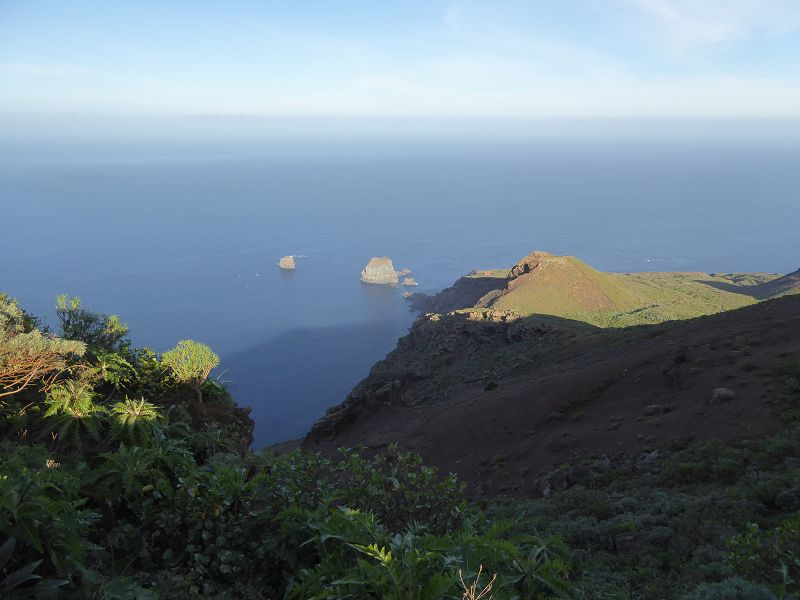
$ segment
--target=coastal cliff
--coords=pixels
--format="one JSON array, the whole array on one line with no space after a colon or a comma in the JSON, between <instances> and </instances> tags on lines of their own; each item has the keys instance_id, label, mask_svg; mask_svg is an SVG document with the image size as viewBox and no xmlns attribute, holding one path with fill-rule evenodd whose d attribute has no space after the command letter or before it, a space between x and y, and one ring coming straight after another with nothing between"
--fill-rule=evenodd
<instances>
[{"instance_id":1,"label":"coastal cliff","mask_svg":"<svg viewBox=\"0 0 800 600\"><path fill-rule=\"evenodd\" d=\"M636 452L684 432L700 439L711 436L733 439L754 433L767 434L780 428L780 411L758 401L764 386L780 389L780 373L780 352L797 351L795 340L800 338L800 289L795 285L798 275L665 273L620 274L599 272L575 258L535 251L507 270L477 270L435 296L411 295L411 301L424 311L391 353L338 405L330 408L305 437L304 447L326 450L345 445L379 449L394 441L421 453L427 460L471 480L480 475L483 486L508 486L509 474L486 471L481 462L489 452L513 455L509 462L534 473L572 456L616 451ZM731 347L734 342L764 329L757 342L771 348L769 355L748 358ZM723 402L711 401L716 389L730 389L734 379L737 390ZM520 486L538 486L533 476ZM636 438L642 426L653 431Z\"/></svg>"}]
</instances>

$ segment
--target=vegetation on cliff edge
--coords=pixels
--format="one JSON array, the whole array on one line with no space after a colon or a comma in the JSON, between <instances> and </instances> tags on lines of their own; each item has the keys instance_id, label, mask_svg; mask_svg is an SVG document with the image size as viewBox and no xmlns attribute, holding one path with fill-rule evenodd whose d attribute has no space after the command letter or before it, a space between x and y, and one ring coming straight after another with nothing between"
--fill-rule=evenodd
<instances>
[{"instance_id":1,"label":"vegetation on cliff edge","mask_svg":"<svg viewBox=\"0 0 800 600\"><path fill-rule=\"evenodd\" d=\"M559 540L511 532L508 526L492 524L465 503L463 486L452 476L442 477L415 457L393 448L371 459L347 450L334 460L301 451L281 456L250 451L252 424L246 411L235 406L224 386L206 379L217 357L206 347L188 340L161 356L149 350L132 348L120 319L84 310L76 298L60 297L56 306L62 330L55 336L4 295L0 300L4 336L0 341L2 400L0 407L0 568L0 598L45 597L123 599L176 598L462 598L461 578L482 588L494 573L493 598L552 597L562 595L570 584L569 551ZM23 360L34 361L38 347L47 358L44 366L22 381L16 375Z\"/></svg>"},{"instance_id":2,"label":"vegetation on cliff edge","mask_svg":"<svg viewBox=\"0 0 800 600\"><path fill-rule=\"evenodd\" d=\"M335 458L299 451L283 455L250 451L252 422L220 383L207 379L211 349L201 348L197 356L208 359L187 379L154 351L132 348L120 319L87 311L74 299L59 301L61 329L56 336L5 296L1 296L0 375L36 355L24 337L33 334L51 366L26 380L0 379L0 449L0 597L138 599L161 598L460 598L491 583L491 598L673 598L764 599L797 597L800 571L800 434L796 425L800 395L800 363L788 361L783 369L786 431L774 437L736 445L714 442L680 443L636 457L602 457L589 463L565 464L541 478L540 493L528 498L473 497L453 475L445 476L394 446L371 456L345 449Z\"/></svg>"}]
</instances>

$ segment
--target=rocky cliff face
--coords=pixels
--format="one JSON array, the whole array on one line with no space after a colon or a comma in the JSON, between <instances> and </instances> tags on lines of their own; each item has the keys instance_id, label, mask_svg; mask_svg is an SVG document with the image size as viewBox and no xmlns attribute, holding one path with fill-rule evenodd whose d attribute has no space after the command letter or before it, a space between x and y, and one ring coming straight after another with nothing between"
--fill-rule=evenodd
<instances>
[{"instance_id":1,"label":"rocky cliff face","mask_svg":"<svg viewBox=\"0 0 800 600\"><path fill-rule=\"evenodd\" d=\"M541 251L535 251L522 259L509 271L505 272L476 270L469 275L461 278L451 286L432 296L421 294L413 294L409 298L414 308L423 312L438 312L442 313L470 307L481 308L490 308L498 298L506 293L517 284L516 280L520 277L532 272L544 261L555 258L552 254Z\"/></svg>"},{"instance_id":2,"label":"rocky cliff face","mask_svg":"<svg viewBox=\"0 0 800 600\"><path fill-rule=\"evenodd\" d=\"M387 257L372 257L361 273L361 281L365 283L378 284L397 284L399 280L398 274L395 270L391 258Z\"/></svg>"},{"instance_id":3,"label":"rocky cliff face","mask_svg":"<svg viewBox=\"0 0 800 600\"><path fill-rule=\"evenodd\" d=\"M443 314L426 314L419 317L407 335L399 340L397 348L373 367L369 376L360 383L341 404L333 407L316 423L306 438L306 444L332 439L355 421L385 405L420 406L436 404L454 396L465 385L491 386L501 376L535 360L537 353L575 336L577 331L573 326L550 319L523 319L511 312L477 309Z\"/></svg>"},{"instance_id":4,"label":"rocky cliff face","mask_svg":"<svg viewBox=\"0 0 800 600\"><path fill-rule=\"evenodd\" d=\"M445 313L468 307L485 308L490 304L491 300L502 293L507 283L507 279L491 275L483 276L476 274L462 277L451 286L434 295L430 295L419 293L414 293L407 296L413 308L424 313Z\"/></svg>"},{"instance_id":5,"label":"rocky cliff face","mask_svg":"<svg viewBox=\"0 0 800 600\"><path fill-rule=\"evenodd\" d=\"M530 272L537 268L542 261L553 257L553 255L549 253L541 251L534 251L534 252L524 257L517 263L512 268L509 274L509 279L514 279Z\"/></svg>"}]
</instances>

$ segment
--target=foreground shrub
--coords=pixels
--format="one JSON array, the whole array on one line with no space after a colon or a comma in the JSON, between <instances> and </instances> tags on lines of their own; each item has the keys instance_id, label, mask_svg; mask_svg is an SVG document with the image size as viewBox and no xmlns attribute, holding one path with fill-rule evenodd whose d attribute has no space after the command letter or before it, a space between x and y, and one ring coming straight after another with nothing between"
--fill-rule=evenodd
<instances>
[{"instance_id":1,"label":"foreground shrub","mask_svg":"<svg viewBox=\"0 0 800 600\"><path fill-rule=\"evenodd\" d=\"M70 379L56 385L51 389L47 396L46 403L47 409L44 415L46 428L46 435L61 446L70 445L75 448L79 448L89 438L97 441L100 436L101 421L106 415L105 409L95 403L97 395L88 383L83 381Z\"/></svg>"},{"instance_id":2,"label":"foreground shrub","mask_svg":"<svg viewBox=\"0 0 800 600\"><path fill-rule=\"evenodd\" d=\"M381 598L386 600L464 598L463 579L475 581L485 565L487 572L499 573L492 586L492 598L540 598L561 595L568 590L569 564L565 547L557 541L544 542L532 536L509 539L505 527L494 527L480 535L468 526L453 536L420 535L411 528L404 533L393 534L379 523L373 514L343 508L320 516L322 520L305 524L314 534L305 544L313 543L324 558L314 568L301 570L288 595L289 599L326 598Z\"/></svg>"},{"instance_id":3,"label":"foreground shrub","mask_svg":"<svg viewBox=\"0 0 800 600\"><path fill-rule=\"evenodd\" d=\"M158 407L142 398L138 400L132 400L127 398L123 401L116 403L111 410L114 421L114 433L119 437L146 445L154 438L161 416Z\"/></svg>"},{"instance_id":4,"label":"foreground shrub","mask_svg":"<svg viewBox=\"0 0 800 600\"><path fill-rule=\"evenodd\" d=\"M187 385L195 392L198 403L202 405L203 397L202 387L211 372L219 363L219 358L207 345L190 340L181 340L175 348L164 353L162 360L163 364L169 368L177 381Z\"/></svg>"},{"instance_id":5,"label":"foreground shrub","mask_svg":"<svg viewBox=\"0 0 800 600\"><path fill-rule=\"evenodd\" d=\"M87 499L80 494L81 478L86 475L85 465L77 464L68 469L53 460L43 448L22 446L3 442L0 446L0 530L5 536L16 538L15 566L33 562L42 558L47 559L50 569L61 574L67 574L84 560L90 546L88 542L90 526L97 515L86 507Z\"/></svg>"},{"instance_id":6,"label":"foreground shrub","mask_svg":"<svg viewBox=\"0 0 800 600\"><path fill-rule=\"evenodd\" d=\"M281 455L250 452L252 421L234 402L223 385L206 379L220 359L207 346L186 339L161 357L151 351L130 349L126 329L117 317L85 311L77 298L59 297L57 315L67 342L36 332L38 342L76 350L71 356L58 354L52 368L30 371L23 397L13 390L0 413L0 432L17 442L0 442L0 534L16 540L15 552L5 560L5 571L30 586L38 576L60 578L64 598L149 599L223 598L227 599L322 598L462 598L459 571L468 581L479 581L481 567L496 577L491 591L495 600L565 595L571 572L569 550L558 540L511 531L509 522L491 525L465 502L463 484L422 464L420 457L393 448L371 455L348 449L335 458L299 451ZM30 332L36 323L3 296L0 303L0 356ZM34 358L46 350L28 345ZM198 402L185 402L191 389Z\"/></svg>"},{"instance_id":7,"label":"foreground shrub","mask_svg":"<svg viewBox=\"0 0 800 600\"><path fill-rule=\"evenodd\" d=\"M748 523L744 531L730 538L727 543L727 561L735 568L736 572L751 579L767 584L782 597L786 594L797 594L800 590L800 513L796 513L780 525L772 529L764 531L755 523Z\"/></svg>"},{"instance_id":8,"label":"foreground shrub","mask_svg":"<svg viewBox=\"0 0 800 600\"><path fill-rule=\"evenodd\" d=\"M719 583L701 584L691 594L684 596L683 600L776 600L776 597L769 589L759 585L748 582L739 578L732 578Z\"/></svg>"}]
</instances>

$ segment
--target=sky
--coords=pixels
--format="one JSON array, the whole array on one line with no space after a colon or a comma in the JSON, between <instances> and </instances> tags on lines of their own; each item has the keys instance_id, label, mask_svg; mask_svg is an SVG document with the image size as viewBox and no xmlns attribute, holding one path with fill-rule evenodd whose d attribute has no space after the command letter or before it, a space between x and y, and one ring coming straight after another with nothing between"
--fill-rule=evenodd
<instances>
[{"instance_id":1,"label":"sky","mask_svg":"<svg viewBox=\"0 0 800 600\"><path fill-rule=\"evenodd\" d=\"M253 115L277 117L651 118L800 118L800 0L237 0L0 0L0 116L105 115Z\"/></svg>"}]
</instances>

